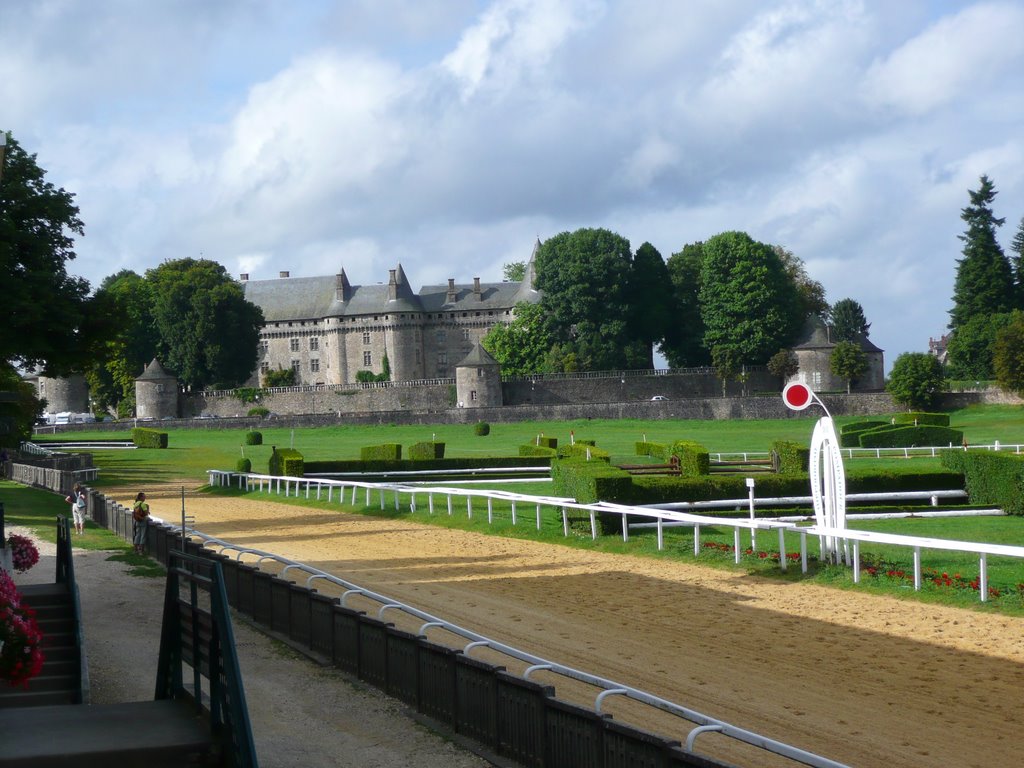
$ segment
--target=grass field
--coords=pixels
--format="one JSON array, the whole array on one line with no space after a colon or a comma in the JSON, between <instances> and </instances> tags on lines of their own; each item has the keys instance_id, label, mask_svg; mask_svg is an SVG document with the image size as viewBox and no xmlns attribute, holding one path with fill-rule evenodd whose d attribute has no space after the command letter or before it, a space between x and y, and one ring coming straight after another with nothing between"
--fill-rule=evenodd
<instances>
[{"instance_id":1,"label":"grass field","mask_svg":"<svg viewBox=\"0 0 1024 768\"><path fill-rule=\"evenodd\" d=\"M490 436L475 436L472 425L392 426L344 426L298 429L263 427L263 446L245 446L245 430L219 429L169 430L168 450L95 451L96 462L102 471L97 486L130 485L143 488L152 483L180 480L201 482L207 469L233 469L236 459L244 455L252 459L254 471L265 471L272 445L294 446L308 459L357 458L361 447L381 443L409 444L429 440L446 442L446 456L514 455L520 444L532 442L540 434L568 442L573 432L577 439L593 439L612 454L612 462L635 461L635 441L667 442L681 438L700 442L713 452L767 451L774 440L782 439L808 443L814 419L754 421L680 421L589 420L492 424ZM1024 615L1024 563L1003 558L989 558L989 584L999 591L998 599L982 605L971 585L978 575L978 560L972 556L923 551L922 566L930 576L920 594L907 587L911 556L905 549L872 545L861 557L872 566L859 587L929 600ZM472 519L463 505L450 516L441 508L431 517L418 510L415 517L431 524L477 530L488 534L534 538L558 543L651 557L693 559L693 531L687 527L667 531L665 550L658 551L653 532L634 533L628 543L617 537L600 537L595 543L584 530L564 539L558 510L543 507L541 531L535 529L532 508L519 508L519 523L513 527L508 503L493 504L494 522L488 525L485 502L479 502ZM912 519L856 522L858 528L962 540L1024 545L1024 518L960 518L935 520ZM951 413L951 426L962 430L971 444L1024 444L1024 410L1007 406L979 406ZM802 579L796 566L781 574L771 552L777 551L777 539L762 532L757 550L744 555L741 566L751 573L772 578ZM701 563L733 568L732 529L708 527L701 529ZM940 468L936 458L860 459L845 462L850 474L882 468L921 471ZM849 569L814 565L812 579L840 587L853 586ZM364 505L339 507L364 514L391 516L410 514L374 504ZM541 483L510 486L517 492L550 495L552 486ZM787 534L786 551L799 551L799 535ZM287 502L320 506L327 503L290 498ZM748 534L740 548L749 548ZM93 435L109 438L109 432Z\"/></svg>"}]
</instances>

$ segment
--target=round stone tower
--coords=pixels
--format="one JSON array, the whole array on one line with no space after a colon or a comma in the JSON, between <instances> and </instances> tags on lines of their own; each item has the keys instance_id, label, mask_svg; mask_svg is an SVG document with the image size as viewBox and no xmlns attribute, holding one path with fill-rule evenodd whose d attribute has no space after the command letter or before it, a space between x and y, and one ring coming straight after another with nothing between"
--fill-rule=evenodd
<instances>
[{"instance_id":1,"label":"round stone tower","mask_svg":"<svg viewBox=\"0 0 1024 768\"><path fill-rule=\"evenodd\" d=\"M136 416L140 419L144 418L161 419L167 417L176 418L178 414L178 390L176 378L163 369L159 362L154 358L151 362L137 379L135 384L136 402Z\"/></svg>"},{"instance_id":2,"label":"round stone tower","mask_svg":"<svg viewBox=\"0 0 1024 768\"><path fill-rule=\"evenodd\" d=\"M48 377L40 375L37 380L36 386L39 397L47 400L46 410L50 413L59 413L63 412L82 413L89 411L88 388L84 376L77 374L73 374L67 377Z\"/></svg>"},{"instance_id":3,"label":"round stone tower","mask_svg":"<svg viewBox=\"0 0 1024 768\"><path fill-rule=\"evenodd\" d=\"M457 398L461 407L470 408L502 406L503 402L499 363L478 343L474 348L455 368Z\"/></svg>"}]
</instances>

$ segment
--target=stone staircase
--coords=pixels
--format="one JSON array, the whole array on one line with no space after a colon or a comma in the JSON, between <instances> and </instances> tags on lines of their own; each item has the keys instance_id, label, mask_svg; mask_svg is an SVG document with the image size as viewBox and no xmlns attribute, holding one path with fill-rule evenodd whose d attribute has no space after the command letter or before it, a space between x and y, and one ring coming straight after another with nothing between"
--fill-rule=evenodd
<instances>
[{"instance_id":1,"label":"stone staircase","mask_svg":"<svg viewBox=\"0 0 1024 768\"><path fill-rule=\"evenodd\" d=\"M27 585L19 588L23 604L36 611L36 620L43 635L44 664L40 674L28 682L27 688L0 685L0 709L82 703L82 673L72 598L69 588L65 583Z\"/></svg>"}]
</instances>

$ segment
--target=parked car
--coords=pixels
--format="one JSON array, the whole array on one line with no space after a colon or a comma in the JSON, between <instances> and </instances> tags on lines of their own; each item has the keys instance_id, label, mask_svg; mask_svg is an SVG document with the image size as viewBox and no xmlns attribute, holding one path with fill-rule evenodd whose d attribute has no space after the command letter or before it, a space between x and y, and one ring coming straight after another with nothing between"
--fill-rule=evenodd
<instances>
[{"instance_id":1,"label":"parked car","mask_svg":"<svg viewBox=\"0 0 1024 768\"><path fill-rule=\"evenodd\" d=\"M656 395L651 398L651 401L666 401L669 399L665 396L661 395Z\"/></svg>"}]
</instances>

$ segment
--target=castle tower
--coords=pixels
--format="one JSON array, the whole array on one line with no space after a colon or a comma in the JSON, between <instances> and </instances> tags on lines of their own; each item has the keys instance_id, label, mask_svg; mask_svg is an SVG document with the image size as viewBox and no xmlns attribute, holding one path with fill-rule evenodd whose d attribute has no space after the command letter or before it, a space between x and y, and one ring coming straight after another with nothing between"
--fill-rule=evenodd
<instances>
[{"instance_id":1,"label":"castle tower","mask_svg":"<svg viewBox=\"0 0 1024 768\"><path fill-rule=\"evenodd\" d=\"M64 412L81 413L89 411L88 394L88 388L85 378L80 374L72 374L66 377L50 377L39 375L36 381L36 385L38 396L46 399L47 403L46 409L48 413L59 413Z\"/></svg>"},{"instance_id":2,"label":"castle tower","mask_svg":"<svg viewBox=\"0 0 1024 768\"><path fill-rule=\"evenodd\" d=\"M472 408L501 406L503 402L499 364L478 342L473 349L455 368L457 398L464 408Z\"/></svg>"},{"instance_id":3,"label":"castle tower","mask_svg":"<svg viewBox=\"0 0 1024 768\"><path fill-rule=\"evenodd\" d=\"M136 402L136 418L161 419L167 417L174 418L178 416L178 390L176 378L163 369L159 362L154 358L135 382Z\"/></svg>"}]
</instances>

